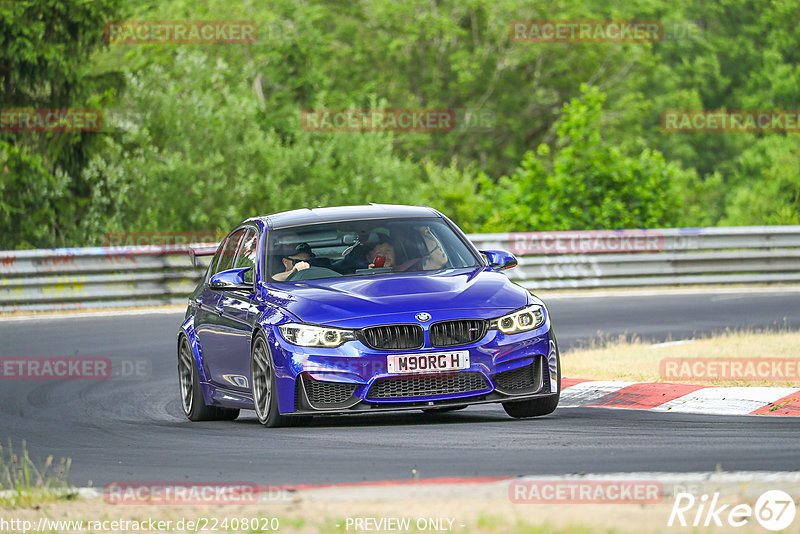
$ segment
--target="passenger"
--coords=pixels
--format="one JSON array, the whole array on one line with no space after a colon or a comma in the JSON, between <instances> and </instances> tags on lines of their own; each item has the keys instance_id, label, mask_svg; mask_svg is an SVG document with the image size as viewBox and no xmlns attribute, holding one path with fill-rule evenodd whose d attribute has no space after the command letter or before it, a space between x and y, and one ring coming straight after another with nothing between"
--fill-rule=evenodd
<instances>
[{"instance_id":1,"label":"passenger","mask_svg":"<svg viewBox=\"0 0 800 534\"><path fill-rule=\"evenodd\" d=\"M379 240L366 254L366 258L369 263L369 268L376 268L375 262L378 257L385 258L381 267L387 268L395 266L395 249L391 242L381 234Z\"/></svg>"},{"instance_id":2,"label":"passenger","mask_svg":"<svg viewBox=\"0 0 800 534\"><path fill-rule=\"evenodd\" d=\"M295 272L301 271L309 268L308 260L315 257L314 253L311 251L311 247L306 243L301 243L296 246L294 251L287 255L282 255L281 257L285 270L272 276L274 281L284 281Z\"/></svg>"},{"instance_id":3,"label":"passenger","mask_svg":"<svg viewBox=\"0 0 800 534\"><path fill-rule=\"evenodd\" d=\"M423 270L434 270L443 268L447 264L448 258L440 243L432 233L428 226L414 228L421 236L428 252L422 257L410 259L399 265L395 265L396 259L395 248L389 239L382 234L379 234L379 241L369 251L366 256L370 268L376 268L375 261L377 257L384 257L383 267L392 267L394 272L401 272Z\"/></svg>"},{"instance_id":4,"label":"passenger","mask_svg":"<svg viewBox=\"0 0 800 534\"><path fill-rule=\"evenodd\" d=\"M419 232L424 240L427 251L426 256L422 258L423 262L422 269L427 270L442 269L448 262L448 258L440 242L433 234L428 226L414 228Z\"/></svg>"}]
</instances>

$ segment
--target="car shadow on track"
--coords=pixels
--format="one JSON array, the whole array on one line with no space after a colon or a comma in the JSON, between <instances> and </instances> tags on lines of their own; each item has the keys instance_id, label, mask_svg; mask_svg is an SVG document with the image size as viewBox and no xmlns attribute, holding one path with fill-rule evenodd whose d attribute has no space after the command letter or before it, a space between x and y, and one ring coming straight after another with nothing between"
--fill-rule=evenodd
<instances>
[{"instance_id":1,"label":"car shadow on track","mask_svg":"<svg viewBox=\"0 0 800 534\"><path fill-rule=\"evenodd\" d=\"M419 411L392 413L340 415L316 416L306 428L368 427L393 426L413 426L446 425L489 423L519 423L533 419L520 420L509 417L502 410L496 411L483 410L479 411L464 411L441 413L426 413ZM234 423L249 425L260 425L253 412L246 411ZM553 415L535 419L539 420L553 417Z\"/></svg>"}]
</instances>

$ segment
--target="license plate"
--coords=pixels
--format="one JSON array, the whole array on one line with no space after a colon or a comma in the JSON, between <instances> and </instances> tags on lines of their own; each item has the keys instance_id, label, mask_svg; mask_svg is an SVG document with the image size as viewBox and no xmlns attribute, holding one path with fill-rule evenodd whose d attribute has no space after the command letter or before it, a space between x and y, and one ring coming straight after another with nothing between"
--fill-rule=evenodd
<instances>
[{"instance_id":1,"label":"license plate","mask_svg":"<svg viewBox=\"0 0 800 534\"><path fill-rule=\"evenodd\" d=\"M470 364L469 351L457 351L455 352L429 353L421 354L391 355L387 357L387 362L388 372L395 374L460 370L469 368Z\"/></svg>"}]
</instances>

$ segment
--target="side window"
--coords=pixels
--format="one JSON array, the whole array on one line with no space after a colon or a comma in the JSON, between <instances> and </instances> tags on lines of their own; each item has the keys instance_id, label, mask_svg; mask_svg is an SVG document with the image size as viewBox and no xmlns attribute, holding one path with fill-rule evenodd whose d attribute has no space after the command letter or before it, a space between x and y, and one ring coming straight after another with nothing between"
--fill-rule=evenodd
<instances>
[{"instance_id":1,"label":"side window","mask_svg":"<svg viewBox=\"0 0 800 534\"><path fill-rule=\"evenodd\" d=\"M230 234L226 240L221 252L214 274L229 269L233 268L236 257L236 252L246 233L246 229L242 228Z\"/></svg>"},{"instance_id":2,"label":"side window","mask_svg":"<svg viewBox=\"0 0 800 534\"><path fill-rule=\"evenodd\" d=\"M255 269L258 241L258 233L252 229L248 229L246 234L242 240L241 246L237 252L234 268L242 268L249 267L252 269L245 274L245 281L252 283Z\"/></svg>"},{"instance_id":3,"label":"side window","mask_svg":"<svg viewBox=\"0 0 800 534\"><path fill-rule=\"evenodd\" d=\"M207 284L212 275L216 273L215 268L219 260L224 243L224 239L219 245L207 268L205 280Z\"/></svg>"}]
</instances>

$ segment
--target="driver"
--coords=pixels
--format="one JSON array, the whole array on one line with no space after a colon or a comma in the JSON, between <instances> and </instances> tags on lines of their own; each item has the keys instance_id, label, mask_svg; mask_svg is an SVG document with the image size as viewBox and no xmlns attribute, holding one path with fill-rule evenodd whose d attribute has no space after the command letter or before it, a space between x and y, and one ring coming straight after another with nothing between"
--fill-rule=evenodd
<instances>
[{"instance_id":1,"label":"driver","mask_svg":"<svg viewBox=\"0 0 800 534\"><path fill-rule=\"evenodd\" d=\"M308 260L315 257L308 243L299 243L291 254L281 256L282 262L284 266L285 270L272 276L273 280L281 282L284 281L295 272L301 271L309 268Z\"/></svg>"}]
</instances>

